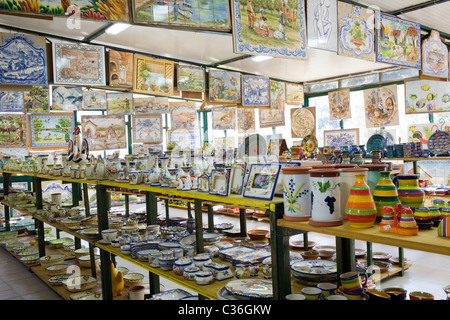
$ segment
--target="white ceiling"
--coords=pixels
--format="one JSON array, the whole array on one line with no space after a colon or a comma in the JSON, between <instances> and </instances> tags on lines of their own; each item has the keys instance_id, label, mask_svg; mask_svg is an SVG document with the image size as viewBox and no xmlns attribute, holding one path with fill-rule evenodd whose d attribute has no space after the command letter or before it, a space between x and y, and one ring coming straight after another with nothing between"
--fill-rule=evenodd
<instances>
[{"instance_id":1,"label":"white ceiling","mask_svg":"<svg viewBox=\"0 0 450 320\"><path fill-rule=\"evenodd\" d=\"M260 74L287 81L298 82L309 82L385 69L393 66L386 64L366 61L340 56L333 52L308 48L308 59L292 59L274 58L256 63L249 57L234 53L231 33L192 31L155 27L134 25L114 37L100 31L98 36L91 39L92 43L122 48L183 61L189 61L207 66L216 66L222 63L221 67L231 68L245 73ZM96 21L82 20L79 26L73 27L68 19L63 17L55 17L48 19L40 19L0 14L0 25L13 27L25 31L33 31L48 35L52 35L56 38L71 39L81 41L106 27L108 23ZM446 34L450 34L450 20L447 16L450 12L450 1L444 3L398 15L402 18L415 21ZM384 12L390 12L425 2L418 0L370 0L370 4L379 8ZM369 1L355 1L364 4Z\"/></svg>"}]
</instances>

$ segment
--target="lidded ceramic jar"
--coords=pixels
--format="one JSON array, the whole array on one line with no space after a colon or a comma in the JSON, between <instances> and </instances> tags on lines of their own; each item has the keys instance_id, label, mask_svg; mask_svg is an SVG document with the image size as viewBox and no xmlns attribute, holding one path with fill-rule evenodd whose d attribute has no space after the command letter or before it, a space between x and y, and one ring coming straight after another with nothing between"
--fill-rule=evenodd
<instances>
[{"instance_id":1,"label":"lidded ceramic jar","mask_svg":"<svg viewBox=\"0 0 450 320\"><path fill-rule=\"evenodd\" d=\"M283 178L283 190L284 212L283 219L290 221L307 221L311 216L311 191L309 170L313 169L311 167L293 166L295 167L286 167L282 168Z\"/></svg>"},{"instance_id":2,"label":"lidded ceramic jar","mask_svg":"<svg viewBox=\"0 0 450 320\"><path fill-rule=\"evenodd\" d=\"M350 191L350 195L347 202L345 210L346 216L350 226L356 228L365 228L372 227L376 219L377 213L377 209L369 188L364 179L366 177L363 175L357 175L355 184L353 186Z\"/></svg>"},{"instance_id":3,"label":"lidded ceramic jar","mask_svg":"<svg viewBox=\"0 0 450 320\"><path fill-rule=\"evenodd\" d=\"M340 211L340 177L341 169L329 168L331 169L313 169L309 171L310 176L312 205L311 217L309 221L310 224L316 226L336 226L342 224L342 219Z\"/></svg>"},{"instance_id":4,"label":"lidded ceramic jar","mask_svg":"<svg viewBox=\"0 0 450 320\"><path fill-rule=\"evenodd\" d=\"M350 195L350 191L356 181L356 175L362 175L367 176L368 168L361 168L356 166L352 167L345 166L347 167L341 169L340 178L340 195L341 199L340 203L341 209L341 218L346 219L345 213L345 209L348 199Z\"/></svg>"}]
</instances>

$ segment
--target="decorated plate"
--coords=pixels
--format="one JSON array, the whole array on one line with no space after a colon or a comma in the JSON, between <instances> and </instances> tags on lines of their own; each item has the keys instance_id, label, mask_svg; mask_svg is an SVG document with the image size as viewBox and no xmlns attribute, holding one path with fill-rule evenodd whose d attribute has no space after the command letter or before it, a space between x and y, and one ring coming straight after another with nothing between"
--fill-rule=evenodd
<instances>
[{"instance_id":1,"label":"decorated plate","mask_svg":"<svg viewBox=\"0 0 450 320\"><path fill-rule=\"evenodd\" d=\"M293 112L291 116L291 128L294 134L301 138L311 134L315 127L315 118L313 114L310 109L306 108L299 108Z\"/></svg>"},{"instance_id":2,"label":"decorated plate","mask_svg":"<svg viewBox=\"0 0 450 320\"><path fill-rule=\"evenodd\" d=\"M184 290L180 289L171 289L173 290L169 290L158 293L152 295L152 299L163 300L179 300L183 298L190 297L193 295Z\"/></svg>"},{"instance_id":3,"label":"decorated plate","mask_svg":"<svg viewBox=\"0 0 450 320\"><path fill-rule=\"evenodd\" d=\"M437 131L432 134L428 140L428 149L436 155L443 154L449 151L450 149L450 135L448 132L444 131Z\"/></svg>"},{"instance_id":4,"label":"decorated plate","mask_svg":"<svg viewBox=\"0 0 450 320\"><path fill-rule=\"evenodd\" d=\"M303 155L304 153L307 157L311 157L311 154L316 152L318 146L318 142L317 138L313 135L308 135L304 137L302 141L301 146L303 150Z\"/></svg>"},{"instance_id":5,"label":"decorated plate","mask_svg":"<svg viewBox=\"0 0 450 320\"><path fill-rule=\"evenodd\" d=\"M295 261L291 265L291 269L295 272L302 274L333 274L337 272L337 266L336 262L329 260L312 259L310 260Z\"/></svg>"},{"instance_id":6,"label":"decorated plate","mask_svg":"<svg viewBox=\"0 0 450 320\"><path fill-rule=\"evenodd\" d=\"M384 252L373 252L373 254L372 258L375 260L382 260L387 261L392 257L391 254Z\"/></svg>"},{"instance_id":7,"label":"decorated plate","mask_svg":"<svg viewBox=\"0 0 450 320\"><path fill-rule=\"evenodd\" d=\"M237 296L258 299L270 299L273 297L272 280L254 279L240 279L238 280L233 280L229 282L225 285L225 289L230 293Z\"/></svg>"},{"instance_id":8,"label":"decorated plate","mask_svg":"<svg viewBox=\"0 0 450 320\"><path fill-rule=\"evenodd\" d=\"M386 147L386 138L381 134L374 134L368 139L366 147L367 153L371 153L373 151L383 151Z\"/></svg>"},{"instance_id":9,"label":"decorated plate","mask_svg":"<svg viewBox=\"0 0 450 320\"><path fill-rule=\"evenodd\" d=\"M217 291L217 296L219 299L220 300L248 300L248 298L235 295L232 294L228 292L225 288L226 287L223 287Z\"/></svg>"}]
</instances>

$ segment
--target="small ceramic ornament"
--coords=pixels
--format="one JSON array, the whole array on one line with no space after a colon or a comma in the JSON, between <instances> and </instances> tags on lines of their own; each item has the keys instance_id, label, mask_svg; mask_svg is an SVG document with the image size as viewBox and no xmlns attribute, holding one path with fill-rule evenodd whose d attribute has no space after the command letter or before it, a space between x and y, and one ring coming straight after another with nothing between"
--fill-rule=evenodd
<instances>
[{"instance_id":1,"label":"small ceramic ornament","mask_svg":"<svg viewBox=\"0 0 450 320\"><path fill-rule=\"evenodd\" d=\"M403 235L418 235L418 227L414 217L412 209L407 207L406 208L402 208L401 204L397 204L395 207L395 212L393 229L395 233Z\"/></svg>"},{"instance_id":2,"label":"small ceramic ornament","mask_svg":"<svg viewBox=\"0 0 450 320\"><path fill-rule=\"evenodd\" d=\"M450 218L448 217L444 217L440 222L438 228L437 227L437 232L439 237L450 237Z\"/></svg>"}]
</instances>

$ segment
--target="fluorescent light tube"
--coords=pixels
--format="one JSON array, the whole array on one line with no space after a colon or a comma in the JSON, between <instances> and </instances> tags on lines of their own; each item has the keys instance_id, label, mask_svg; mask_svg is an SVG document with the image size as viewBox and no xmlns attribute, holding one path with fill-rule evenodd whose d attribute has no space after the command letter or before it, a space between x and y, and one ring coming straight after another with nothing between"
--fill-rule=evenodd
<instances>
[{"instance_id":1,"label":"fluorescent light tube","mask_svg":"<svg viewBox=\"0 0 450 320\"><path fill-rule=\"evenodd\" d=\"M105 32L109 35L116 35L123 31L129 27L130 27L130 24L122 23L116 23L106 29Z\"/></svg>"}]
</instances>

